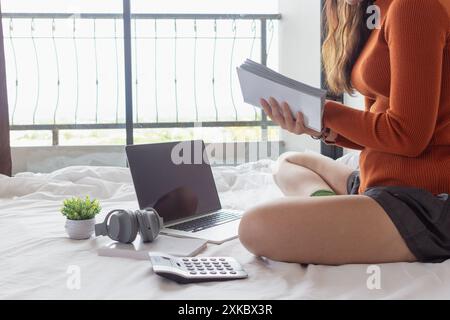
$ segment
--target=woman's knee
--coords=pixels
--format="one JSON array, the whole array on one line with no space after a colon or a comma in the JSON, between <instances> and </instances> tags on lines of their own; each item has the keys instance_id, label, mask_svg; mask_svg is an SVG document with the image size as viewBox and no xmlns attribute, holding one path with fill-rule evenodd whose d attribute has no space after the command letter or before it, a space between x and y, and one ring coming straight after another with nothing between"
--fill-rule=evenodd
<instances>
[{"instance_id":1,"label":"woman's knee","mask_svg":"<svg viewBox=\"0 0 450 320\"><path fill-rule=\"evenodd\" d=\"M307 241L296 241L297 245L293 246L289 239L289 235L284 234L284 227L279 225L280 220L278 215L281 203L275 202L273 203L250 209L244 215L240 223L239 230L239 238L244 247L250 252L257 256L265 257L277 261L294 262L303 263L306 259L308 249L306 245ZM299 227L296 234L300 239L301 235L301 228ZM298 215L301 215L302 208L300 207ZM292 232L286 231L288 234Z\"/></svg>"},{"instance_id":2,"label":"woman's knee","mask_svg":"<svg viewBox=\"0 0 450 320\"><path fill-rule=\"evenodd\" d=\"M282 153L278 158L277 162L280 163L286 161L287 161L294 156L303 154L300 152L294 152L290 151L288 152Z\"/></svg>"},{"instance_id":3,"label":"woman's knee","mask_svg":"<svg viewBox=\"0 0 450 320\"><path fill-rule=\"evenodd\" d=\"M289 152L281 155L278 160L275 168L273 172L273 178L275 182L280 188L288 193L292 188L296 189L298 186L298 174L302 172L308 175L306 176L311 176L311 172L314 173L310 167L311 167L314 162L314 155L306 153L296 152ZM304 171L297 171L301 169L304 169ZM298 170L294 171L296 167Z\"/></svg>"},{"instance_id":4,"label":"woman's knee","mask_svg":"<svg viewBox=\"0 0 450 320\"><path fill-rule=\"evenodd\" d=\"M286 152L279 156L273 174L275 181L278 182L280 178L281 177L282 177L287 165L293 164L301 166L302 164L302 159L304 156L304 154L299 152ZM299 160L301 160L299 161L294 163L293 161L294 159Z\"/></svg>"},{"instance_id":5,"label":"woman's knee","mask_svg":"<svg viewBox=\"0 0 450 320\"><path fill-rule=\"evenodd\" d=\"M301 152L285 152L278 157L277 164L280 165L284 164L285 163L294 163L300 165L302 165L302 159L306 159L307 155L305 153ZM295 163L294 161L295 159Z\"/></svg>"},{"instance_id":6,"label":"woman's knee","mask_svg":"<svg viewBox=\"0 0 450 320\"><path fill-rule=\"evenodd\" d=\"M279 157L277 161L277 167L274 174L282 173L282 172L286 165L295 165L309 169L317 160L317 156L313 154L304 152L286 152Z\"/></svg>"},{"instance_id":7,"label":"woman's knee","mask_svg":"<svg viewBox=\"0 0 450 320\"><path fill-rule=\"evenodd\" d=\"M270 228L270 224L267 218L267 210L264 206L260 206L247 210L243 216L240 222L238 234L241 242L246 249L252 253L258 256L264 255L264 243L265 239L264 234L267 234Z\"/></svg>"}]
</instances>

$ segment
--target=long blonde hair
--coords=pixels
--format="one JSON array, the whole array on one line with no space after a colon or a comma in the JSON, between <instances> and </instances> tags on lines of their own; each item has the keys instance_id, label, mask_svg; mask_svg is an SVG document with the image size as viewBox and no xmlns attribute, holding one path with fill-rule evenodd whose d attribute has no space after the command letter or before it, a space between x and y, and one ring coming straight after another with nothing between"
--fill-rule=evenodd
<instances>
[{"instance_id":1,"label":"long blonde hair","mask_svg":"<svg viewBox=\"0 0 450 320\"><path fill-rule=\"evenodd\" d=\"M335 94L341 94L345 92L353 93L353 89L351 81L351 73L354 65L362 50L362 49L368 38L370 31L366 24L367 14L367 8L375 2L372 0L363 0L358 4L350 5L344 0L326 0L324 8L324 30L326 34L322 49L322 54L323 64L329 90Z\"/></svg>"}]
</instances>

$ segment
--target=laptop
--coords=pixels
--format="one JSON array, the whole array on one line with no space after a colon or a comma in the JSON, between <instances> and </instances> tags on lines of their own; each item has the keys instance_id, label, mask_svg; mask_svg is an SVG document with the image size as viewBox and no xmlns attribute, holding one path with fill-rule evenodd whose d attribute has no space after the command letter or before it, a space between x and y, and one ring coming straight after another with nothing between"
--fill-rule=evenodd
<instances>
[{"instance_id":1,"label":"laptop","mask_svg":"<svg viewBox=\"0 0 450 320\"><path fill-rule=\"evenodd\" d=\"M126 146L126 152L140 209L144 209L150 207L154 208L163 219L164 225L161 233L174 236L204 239L209 242L219 244L237 237L239 223L243 212L222 208L203 141L188 141Z\"/></svg>"}]
</instances>

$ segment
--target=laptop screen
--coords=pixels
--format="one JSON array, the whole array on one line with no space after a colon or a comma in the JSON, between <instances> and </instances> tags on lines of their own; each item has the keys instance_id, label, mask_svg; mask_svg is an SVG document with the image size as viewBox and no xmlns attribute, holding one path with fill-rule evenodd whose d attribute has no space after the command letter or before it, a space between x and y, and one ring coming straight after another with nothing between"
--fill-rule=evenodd
<instances>
[{"instance_id":1,"label":"laptop screen","mask_svg":"<svg viewBox=\"0 0 450 320\"><path fill-rule=\"evenodd\" d=\"M212 172L206 155L204 142L200 141L187 141L183 142L177 142L141 145L127 146L126 152L140 208L153 207L163 218L165 223L172 221L219 210L221 206Z\"/></svg>"}]
</instances>

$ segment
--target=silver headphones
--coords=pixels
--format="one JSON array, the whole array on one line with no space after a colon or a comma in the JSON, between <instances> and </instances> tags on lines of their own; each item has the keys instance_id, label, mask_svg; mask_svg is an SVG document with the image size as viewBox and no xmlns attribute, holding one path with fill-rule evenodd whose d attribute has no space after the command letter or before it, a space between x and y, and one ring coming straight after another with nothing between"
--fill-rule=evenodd
<instances>
[{"instance_id":1,"label":"silver headphones","mask_svg":"<svg viewBox=\"0 0 450 320\"><path fill-rule=\"evenodd\" d=\"M113 240L123 243L130 243L134 241L138 233L141 235L143 242L152 242L158 235L163 225L163 220L153 208L146 208L148 209L134 211L118 209L109 212L103 222L95 225L95 236L108 236Z\"/></svg>"}]
</instances>

